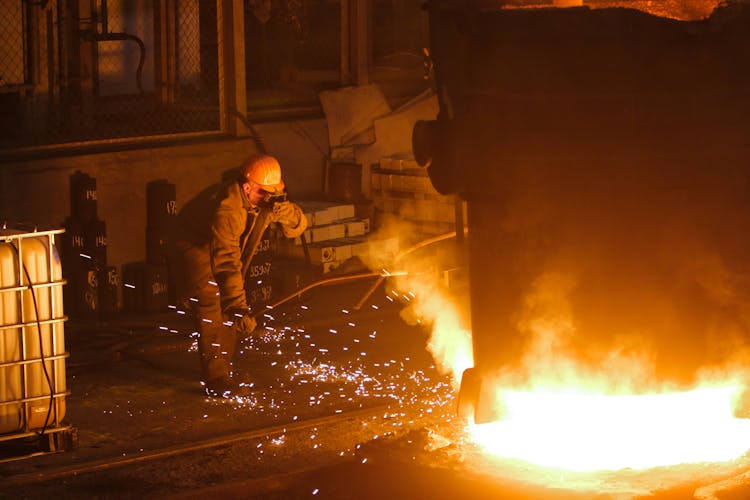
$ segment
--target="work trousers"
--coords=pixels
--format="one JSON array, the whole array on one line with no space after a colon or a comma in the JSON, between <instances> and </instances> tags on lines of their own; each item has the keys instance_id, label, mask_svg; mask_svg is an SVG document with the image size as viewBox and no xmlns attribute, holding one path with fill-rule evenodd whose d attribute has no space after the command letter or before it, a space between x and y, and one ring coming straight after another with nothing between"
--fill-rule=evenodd
<instances>
[{"instance_id":1,"label":"work trousers","mask_svg":"<svg viewBox=\"0 0 750 500\"><path fill-rule=\"evenodd\" d=\"M206 381L230 375L233 359L237 346L237 334L232 328L225 325L220 303L219 289L211 270L209 249L208 245L195 245L185 242L180 242L179 246L183 257L184 265L186 290L192 298L191 302L196 319L199 336L198 342L203 381Z\"/></svg>"}]
</instances>

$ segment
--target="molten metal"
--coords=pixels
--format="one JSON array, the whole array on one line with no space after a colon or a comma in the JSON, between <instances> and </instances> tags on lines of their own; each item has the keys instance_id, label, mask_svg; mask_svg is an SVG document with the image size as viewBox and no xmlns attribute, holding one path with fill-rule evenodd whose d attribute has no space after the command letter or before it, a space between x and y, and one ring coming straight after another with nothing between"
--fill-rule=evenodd
<instances>
[{"instance_id":1,"label":"molten metal","mask_svg":"<svg viewBox=\"0 0 750 500\"><path fill-rule=\"evenodd\" d=\"M733 418L732 400L736 392L736 386L707 387L685 392L641 395L610 395L555 391L503 391L501 398L504 403L506 418L499 422L470 426L470 437L489 452L498 456L521 459L539 465L578 471L644 469L658 466L705 462L721 462L736 459L750 449L750 421Z\"/></svg>"}]
</instances>

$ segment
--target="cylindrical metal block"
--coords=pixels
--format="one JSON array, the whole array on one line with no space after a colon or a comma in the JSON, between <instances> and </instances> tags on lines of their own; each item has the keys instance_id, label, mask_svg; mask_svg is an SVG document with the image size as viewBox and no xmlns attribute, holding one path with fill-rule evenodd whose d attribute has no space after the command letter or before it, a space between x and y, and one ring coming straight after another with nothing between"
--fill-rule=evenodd
<instances>
[{"instance_id":1,"label":"cylindrical metal block","mask_svg":"<svg viewBox=\"0 0 750 500\"><path fill-rule=\"evenodd\" d=\"M158 264L166 264L168 257L168 239L169 237L168 230L160 227L147 226L146 231L146 259L149 263Z\"/></svg>"},{"instance_id":2,"label":"cylindrical metal block","mask_svg":"<svg viewBox=\"0 0 750 500\"><path fill-rule=\"evenodd\" d=\"M147 206L147 227L164 230L170 228L174 222L177 214L176 203L176 186L164 179L153 181L148 183L146 188Z\"/></svg>"},{"instance_id":3,"label":"cylindrical metal block","mask_svg":"<svg viewBox=\"0 0 750 500\"><path fill-rule=\"evenodd\" d=\"M123 311L139 313L146 312L157 312L166 310L169 304L169 285L168 274L166 265L143 262L136 262L123 265L122 271Z\"/></svg>"},{"instance_id":4,"label":"cylindrical metal block","mask_svg":"<svg viewBox=\"0 0 750 500\"><path fill-rule=\"evenodd\" d=\"M94 219L84 223L83 227L84 247L84 254L92 259L98 267L102 267L106 266L107 260L107 252L106 223L102 220Z\"/></svg>"},{"instance_id":5,"label":"cylindrical metal block","mask_svg":"<svg viewBox=\"0 0 750 500\"><path fill-rule=\"evenodd\" d=\"M72 217L81 221L89 221L97 218L97 190L96 179L83 172L77 171L70 176L70 212Z\"/></svg>"},{"instance_id":6,"label":"cylindrical metal block","mask_svg":"<svg viewBox=\"0 0 750 500\"><path fill-rule=\"evenodd\" d=\"M101 319L107 319L112 317L118 312L118 299L119 277L116 266L106 266L98 270L98 293L99 315Z\"/></svg>"}]
</instances>

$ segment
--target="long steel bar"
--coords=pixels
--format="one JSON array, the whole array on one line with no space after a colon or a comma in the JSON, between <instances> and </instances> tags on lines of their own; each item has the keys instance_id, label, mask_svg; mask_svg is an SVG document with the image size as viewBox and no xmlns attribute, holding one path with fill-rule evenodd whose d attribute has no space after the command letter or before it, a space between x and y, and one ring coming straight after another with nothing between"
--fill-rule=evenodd
<instances>
[{"instance_id":1,"label":"long steel bar","mask_svg":"<svg viewBox=\"0 0 750 500\"><path fill-rule=\"evenodd\" d=\"M327 416L303 421L286 423L231 435L211 438L194 443L173 446L135 456L125 458L119 457L108 459L98 460L45 472L30 473L4 478L1 485L4 488L44 482L82 474L102 471L158 459L162 459L248 440L260 438L271 435L331 424L348 419L361 418L379 414L388 409L388 405L380 405L375 407Z\"/></svg>"},{"instance_id":2,"label":"long steel bar","mask_svg":"<svg viewBox=\"0 0 750 500\"><path fill-rule=\"evenodd\" d=\"M56 281L32 284L28 284L21 286L17 286L4 288L0 288L0 293L23 291L30 289L34 290L48 288L65 285L68 282L65 280L60 280Z\"/></svg>"},{"instance_id":3,"label":"long steel bar","mask_svg":"<svg viewBox=\"0 0 750 500\"><path fill-rule=\"evenodd\" d=\"M15 400L8 400L0 402L0 406L38 401L48 400L52 397L53 398L59 398L68 396L71 394L69 390L64 392L51 394L46 394L41 396L29 397L24 398ZM17 437L15 434L11 438Z\"/></svg>"},{"instance_id":4,"label":"long steel bar","mask_svg":"<svg viewBox=\"0 0 750 500\"><path fill-rule=\"evenodd\" d=\"M349 281L374 277L387 276L402 276L408 274L404 272L388 273L384 274L380 272L371 272L352 275L342 276L321 280L310 284L284 297L273 304L268 306L264 309L254 313L253 316L257 317L265 313L269 310L279 306L296 297L300 296L301 294L319 286L328 285Z\"/></svg>"},{"instance_id":5,"label":"long steel bar","mask_svg":"<svg viewBox=\"0 0 750 500\"><path fill-rule=\"evenodd\" d=\"M9 367L42 362L42 358L40 357L38 358L33 358L15 361L0 363L0 368L4 368ZM43 361L51 361L68 358L70 356L69 352L65 352L57 355L44 356Z\"/></svg>"},{"instance_id":6,"label":"long steel bar","mask_svg":"<svg viewBox=\"0 0 750 500\"><path fill-rule=\"evenodd\" d=\"M11 325L0 325L0 331L10 329L26 327L31 327L39 325L44 325L58 323L62 323L66 321L68 317L64 317L60 318L57 318L45 320L27 322L23 323L19 323Z\"/></svg>"},{"instance_id":7,"label":"long steel bar","mask_svg":"<svg viewBox=\"0 0 750 500\"><path fill-rule=\"evenodd\" d=\"M393 263L395 264L403 257L419 249L444 240L455 238L457 233L453 232L447 233L424 240L406 249L395 257ZM387 277L392 275L384 272L380 276L359 301L355 304L354 309L358 311L385 279ZM464 234L468 233L468 228L464 228Z\"/></svg>"},{"instance_id":8,"label":"long steel bar","mask_svg":"<svg viewBox=\"0 0 750 500\"><path fill-rule=\"evenodd\" d=\"M0 240L7 242L18 239L18 240L33 237L46 236L64 233L66 231L63 229L58 229L42 231L33 231L29 232L15 233L2 234L1 235L2 231L9 230L6 226L0 229Z\"/></svg>"},{"instance_id":9,"label":"long steel bar","mask_svg":"<svg viewBox=\"0 0 750 500\"><path fill-rule=\"evenodd\" d=\"M38 437L40 432L34 431L29 432L17 433L2 435L0 435L0 442L31 437ZM60 432L69 431L74 428L70 425L63 425L61 426L49 427L46 429L44 434L52 434ZM40 453L35 453L21 457L14 457L7 459L0 460L0 463L3 463L17 460L21 458L28 458L31 456L35 456L47 454L50 452L38 452Z\"/></svg>"}]
</instances>

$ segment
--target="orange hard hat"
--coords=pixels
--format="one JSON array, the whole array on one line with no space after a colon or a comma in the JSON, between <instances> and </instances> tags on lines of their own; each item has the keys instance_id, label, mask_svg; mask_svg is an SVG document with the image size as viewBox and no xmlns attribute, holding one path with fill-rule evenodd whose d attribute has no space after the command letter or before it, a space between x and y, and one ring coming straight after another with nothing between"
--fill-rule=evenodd
<instances>
[{"instance_id":1,"label":"orange hard hat","mask_svg":"<svg viewBox=\"0 0 750 500\"><path fill-rule=\"evenodd\" d=\"M243 169L244 176L248 181L256 184L266 191L273 193L278 193L283 192L285 186L281 176L281 168L277 159L268 155L259 155L248 160Z\"/></svg>"}]
</instances>

